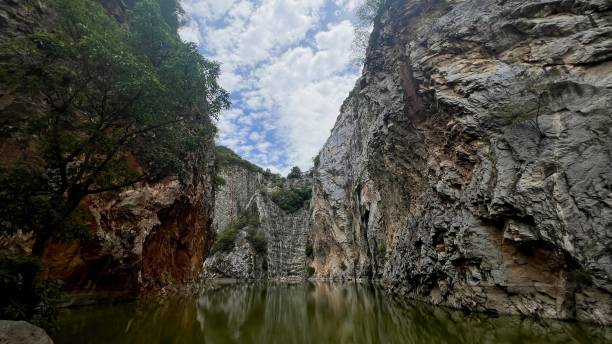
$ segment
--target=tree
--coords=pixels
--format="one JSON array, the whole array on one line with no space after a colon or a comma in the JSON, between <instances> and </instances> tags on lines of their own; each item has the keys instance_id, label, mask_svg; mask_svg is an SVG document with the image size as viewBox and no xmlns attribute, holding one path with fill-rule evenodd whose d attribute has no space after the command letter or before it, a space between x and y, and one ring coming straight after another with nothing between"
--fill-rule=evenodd
<instances>
[{"instance_id":1,"label":"tree","mask_svg":"<svg viewBox=\"0 0 612 344\"><path fill-rule=\"evenodd\" d=\"M130 30L123 28L94 0L49 0L59 17L53 31L45 31L14 39L1 48L0 78L7 93L17 98L28 99L37 106L7 108L1 112L0 146L20 153L13 159L4 161L0 166L0 234L12 234L19 230L33 234L35 240L32 252L33 257L42 257L45 242L52 238L69 239L87 236L87 212L79 207L87 195L120 190L136 183L170 173L181 174L186 172L188 159L201 148L203 142L211 141L216 130L210 119L229 106L229 94L218 85L219 65L204 58L195 45L182 42L177 35L173 23L168 23L168 13L180 13L176 7L163 16L159 1L151 0L135 0L130 17Z\"/></svg>"},{"instance_id":2,"label":"tree","mask_svg":"<svg viewBox=\"0 0 612 344\"><path fill-rule=\"evenodd\" d=\"M2 212L2 232L13 232L19 229L34 233L36 237L33 254L41 256L45 240L64 232L71 237L74 228L64 226L76 220L80 201L87 195L117 190L163 173L181 173L185 167L187 156L198 149L200 143L211 138L215 131L210 119L229 106L227 93L217 84L219 65L201 57L194 45L181 42L162 16L159 4L152 0L138 1L133 8L131 32L122 28L93 0L55 0L54 4L59 14L60 23L54 32L40 32L13 41L7 48L7 62L2 64L1 73L13 93L26 94L43 102L43 109L35 112L12 112L2 114L3 127L12 128L3 139L4 143L24 148L35 147L41 159L22 158L0 172L2 191L0 198L14 199L11 212ZM136 155L144 166L134 166L127 158ZM19 197L13 198L15 191Z\"/></svg>"},{"instance_id":3,"label":"tree","mask_svg":"<svg viewBox=\"0 0 612 344\"><path fill-rule=\"evenodd\" d=\"M295 166L291 169L291 170L289 174L287 176L288 179L298 179L302 177L302 173L299 167Z\"/></svg>"}]
</instances>

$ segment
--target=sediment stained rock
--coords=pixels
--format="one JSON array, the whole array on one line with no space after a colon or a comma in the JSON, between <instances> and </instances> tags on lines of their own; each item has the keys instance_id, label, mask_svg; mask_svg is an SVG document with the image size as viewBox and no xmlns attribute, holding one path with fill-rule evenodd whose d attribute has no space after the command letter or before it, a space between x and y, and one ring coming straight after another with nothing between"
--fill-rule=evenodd
<instances>
[{"instance_id":1,"label":"sediment stained rock","mask_svg":"<svg viewBox=\"0 0 612 344\"><path fill-rule=\"evenodd\" d=\"M24 321L16 321L0 320L0 343L5 344L53 344L52 340L43 329Z\"/></svg>"},{"instance_id":2,"label":"sediment stained rock","mask_svg":"<svg viewBox=\"0 0 612 344\"><path fill-rule=\"evenodd\" d=\"M201 283L202 262L208 253L214 237L212 222L214 196L211 177L213 173L214 147L210 141L207 146L203 146L199 157L194 157L190 174L181 178L170 176L158 181L140 183L117 194L89 198L85 201L94 220L91 226L93 240L67 242L51 242L46 248L43 261L46 268L44 277L63 280L66 289L82 295L70 302L85 303L134 297L140 293L190 288ZM91 291L91 299L87 295Z\"/></svg>"}]
</instances>

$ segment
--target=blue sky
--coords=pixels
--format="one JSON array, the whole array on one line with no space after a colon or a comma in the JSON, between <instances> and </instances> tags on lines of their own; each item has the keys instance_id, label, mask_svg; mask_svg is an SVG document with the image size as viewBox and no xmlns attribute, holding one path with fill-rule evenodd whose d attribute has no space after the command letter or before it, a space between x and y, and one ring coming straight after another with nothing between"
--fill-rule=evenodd
<instances>
[{"instance_id":1,"label":"blue sky","mask_svg":"<svg viewBox=\"0 0 612 344\"><path fill-rule=\"evenodd\" d=\"M218 124L220 130L217 143L231 148L245 158L265 168L285 174L295 164L305 170L312 166L312 160L326 140L335 121L341 104L352 88L361 70L353 62L352 43L354 34L351 22L357 0L181 0L188 18L188 24L179 31L183 39L197 43L204 55L222 64L221 85L231 93L233 108L222 114Z\"/></svg>"}]
</instances>

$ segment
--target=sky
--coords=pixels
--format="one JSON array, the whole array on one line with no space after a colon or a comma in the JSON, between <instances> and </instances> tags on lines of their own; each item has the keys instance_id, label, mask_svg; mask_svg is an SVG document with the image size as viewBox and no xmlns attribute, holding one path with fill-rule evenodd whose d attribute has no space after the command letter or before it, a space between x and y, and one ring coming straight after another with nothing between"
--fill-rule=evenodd
<instances>
[{"instance_id":1,"label":"sky","mask_svg":"<svg viewBox=\"0 0 612 344\"><path fill-rule=\"evenodd\" d=\"M354 33L351 23L354 10L360 0L182 0L188 22L179 32L182 39L196 43L205 57L221 62L220 84L231 94L232 108L221 114L218 124L219 131L217 144L229 147L246 159L272 171L286 175L293 165L305 170L312 168L312 161L327 139L338 115L340 106L352 88L361 71L353 61L352 45Z\"/></svg>"}]
</instances>

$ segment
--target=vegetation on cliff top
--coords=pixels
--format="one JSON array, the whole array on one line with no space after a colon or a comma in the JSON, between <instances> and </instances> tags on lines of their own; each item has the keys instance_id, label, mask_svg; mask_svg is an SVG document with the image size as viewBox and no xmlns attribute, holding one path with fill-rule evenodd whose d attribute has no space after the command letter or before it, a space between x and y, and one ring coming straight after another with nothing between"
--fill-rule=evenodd
<instances>
[{"instance_id":1,"label":"vegetation on cliff top","mask_svg":"<svg viewBox=\"0 0 612 344\"><path fill-rule=\"evenodd\" d=\"M45 242L51 239L87 238L87 212L81 209L82 200L89 195L118 190L163 175L188 173L188 165L207 142L211 142L216 130L210 119L229 106L229 95L217 83L220 69L218 64L203 58L194 44L182 42L176 32L180 19L180 7L176 0L131 0L127 25L121 25L107 13L98 2L91 0L50 0L49 4L58 15L56 25L48 31L41 31L11 40L1 48L0 78L3 88L9 96L21 101L21 105L3 108L0 120L0 147L19 152L0 164L0 234L31 233L35 240L31 256L42 257ZM42 297L37 289L37 267L30 265L19 274L23 287L12 292L19 293L14 300L27 300L28 304L17 313L12 306L1 305L0 318L28 319L39 313ZM0 288L4 290L10 281L2 279Z\"/></svg>"},{"instance_id":2,"label":"vegetation on cliff top","mask_svg":"<svg viewBox=\"0 0 612 344\"><path fill-rule=\"evenodd\" d=\"M298 179L302 177L302 172L298 166L294 166L291 170L289 174L287 175L287 179Z\"/></svg>"},{"instance_id":3,"label":"vegetation on cliff top","mask_svg":"<svg viewBox=\"0 0 612 344\"><path fill-rule=\"evenodd\" d=\"M283 210L290 213L294 213L303 207L305 202L311 199L312 195L312 190L310 186L306 186L302 188L278 188L270 194L271 200Z\"/></svg>"},{"instance_id":4,"label":"vegetation on cliff top","mask_svg":"<svg viewBox=\"0 0 612 344\"><path fill-rule=\"evenodd\" d=\"M251 210L246 210L240 214L238 218L217 234L212 250L213 254L220 252L229 253L234 249L239 229L240 230L247 229L247 239L257 253L262 253L266 251L267 245L265 238L259 229L260 225L259 217L257 213Z\"/></svg>"},{"instance_id":5,"label":"vegetation on cliff top","mask_svg":"<svg viewBox=\"0 0 612 344\"><path fill-rule=\"evenodd\" d=\"M229 148L224 146L216 146L216 162L219 167L231 165L235 166L239 166L244 168L250 171L258 173L266 174L266 171L260 167L244 159L237 154Z\"/></svg>"}]
</instances>

